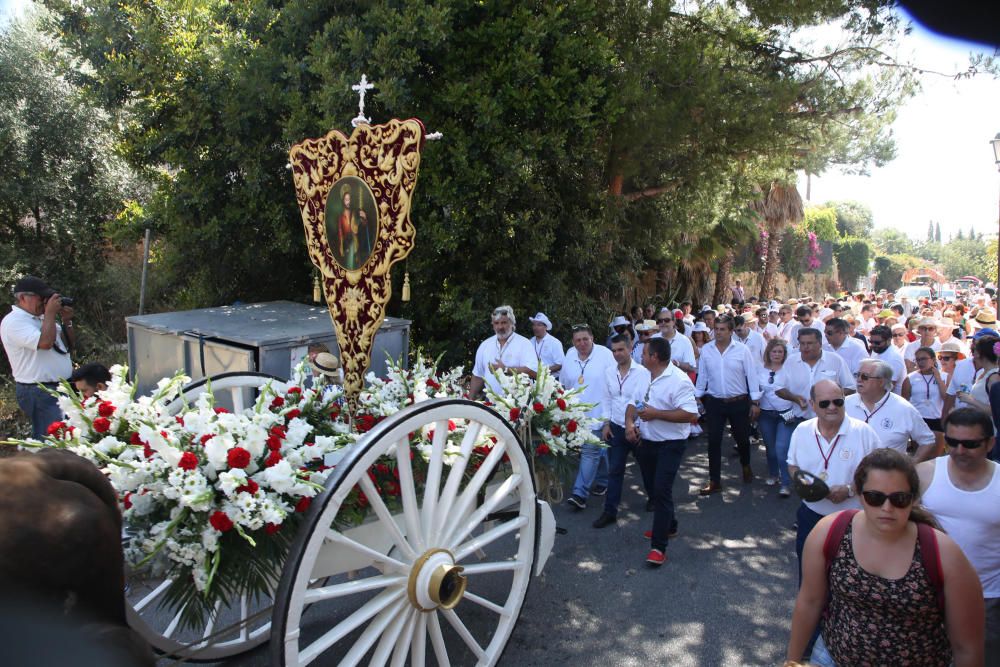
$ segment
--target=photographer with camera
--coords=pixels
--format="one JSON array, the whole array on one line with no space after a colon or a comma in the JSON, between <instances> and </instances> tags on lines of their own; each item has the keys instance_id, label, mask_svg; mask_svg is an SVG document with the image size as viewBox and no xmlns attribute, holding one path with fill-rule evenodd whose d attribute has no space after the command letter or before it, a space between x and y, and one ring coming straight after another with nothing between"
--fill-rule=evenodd
<instances>
[{"instance_id":1,"label":"photographer with camera","mask_svg":"<svg viewBox=\"0 0 1000 667\"><path fill-rule=\"evenodd\" d=\"M51 422L62 420L62 413L55 398L38 385L53 389L63 380L71 376L73 369L70 353L75 346L75 333L73 327L73 299L62 297L38 277L26 276L17 281L13 289L15 301L11 311L0 323L0 337L8 357L16 384L16 398L20 407L32 420L32 438L42 438Z\"/></svg>"}]
</instances>

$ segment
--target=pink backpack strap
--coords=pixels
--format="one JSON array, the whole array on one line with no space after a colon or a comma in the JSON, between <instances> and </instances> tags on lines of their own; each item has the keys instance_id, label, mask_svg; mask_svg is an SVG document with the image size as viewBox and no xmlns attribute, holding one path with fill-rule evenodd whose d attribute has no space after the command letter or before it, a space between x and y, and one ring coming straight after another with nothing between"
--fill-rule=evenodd
<instances>
[{"instance_id":1,"label":"pink backpack strap","mask_svg":"<svg viewBox=\"0 0 1000 667\"><path fill-rule=\"evenodd\" d=\"M928 524L917 524L918 530L918 541L922 560L928 579L935 591L938 606L943 616L945 610L943 574L937 537L934 529Z\"/></svg>"},{"instance_id":2,"label":"pink backpack strap","mask_svg":"<svg viewBox=\"0 0 1000 667\"><path fill-rule=\"evenodd\" d=\"M846 532L848 526L853 517L859 510L855 509L848 509L838 513L830 527L829 531L825 539L823 547L827 573L829 573L833 560L836 555L839 546Z\"/></svg>"}]
</instances>

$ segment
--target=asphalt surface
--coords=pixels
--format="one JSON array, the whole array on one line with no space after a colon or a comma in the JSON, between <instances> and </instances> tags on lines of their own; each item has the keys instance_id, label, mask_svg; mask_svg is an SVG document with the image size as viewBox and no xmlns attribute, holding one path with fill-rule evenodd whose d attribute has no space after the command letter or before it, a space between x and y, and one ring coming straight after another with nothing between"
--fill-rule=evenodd
<instances>
[{"instance_id":1,"label":"asphalt surface","mask_svg":"<svg viewBox=\"0 0 1000 667\"><path fill-rule=\"evenodd\" d=\"M752 465L759 477L751 484L742 484L738 459L730 456L732 440L724 440L724 493L699 498L697 489L707 482L708 469L705 437L690 440L674 490L680 532L667 548L668 563L657 569L644 563L650 545L642 533L651 528L652 514L644 511L645 501L634 462L630 461L618 524L597 530L590 525L601 512L603 498L591 497L587 510L575 511L565 503L553 508L559 525L567 532L556 536L555 547L542 575L532 580L516 627L499 665L522 667L563 664L576 666L635 665L703 666L776 665L783 661L796 589L793 521L798 500L778 498L776 488L763 484L766 473L763 449L754 447ZM226 666L260 666L269 664L267 646L226 662ZM452 655L454 664L472 664L472 656ZM337 664L320 658L315 664Z\"/></svg>"}]
</instances>

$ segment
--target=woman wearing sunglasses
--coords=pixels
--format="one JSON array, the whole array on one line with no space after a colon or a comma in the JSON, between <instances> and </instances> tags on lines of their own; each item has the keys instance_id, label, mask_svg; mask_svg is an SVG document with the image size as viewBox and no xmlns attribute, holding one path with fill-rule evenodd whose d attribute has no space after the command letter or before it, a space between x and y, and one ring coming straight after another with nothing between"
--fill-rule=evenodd
<instances>
[{"instance_id":1,"label":"woman wearing sunglasses","mask_svg":"<svg viewBox=\"0 0 1000 667\"><path fill-rule=\"evenodd\" d=\"M913 665L969 667L983 665L984 611L981 585L973 567L952 539L937 529L930 515L918 505L920 481L913 463L902 453L882 447L867 455L855 470L854 483L862 498L862 511L839 512L822 519L808 537L803 556L803 580L795 606L786 664L796 664L822 615L822 641L817 641L810 662L819 665ZM827 537L840 526L843 536L834 544L826 545ZM937 563L927 566L923 554L935 554ZM933 583L936 575L940 577L940 588ZM917 528L921 524L932 526L931 530Z\"/></svg>"},{"instance_id":2,"label":"woman wearing sunglasses","mask_svg":"<svg viewBox=\"0 0 1000 667\"><path fill-rule=\"evenodd\" d=\"M911 403L917 410L935 436L936 443L933 454L927 458L939 456L944 449L944 437L941 418L948 380L948 373L938 367L936 352L930 347L924 346L917 349L914 356L916 369L904 379L901 393L902 397Z\"/></svg>"},{"instance_id":3,"label":"woman wearing sunglasses","mask_svg":"<svg viewBox=\"0 0 1000 667\"><path fill-rule=\"evenodd\" d=\"M791 479L787 467L787 455L794 426L786 422L782 415L793 407L793 403L777 396L775 392L781 386L775 383L775 377L780 371L787 357L787 343L779 337L768 340L763 355L763 364L757 366L758 380L762 393L758 421L759 430L764 441L769 475L766 482L770 486L780 482L779 497L786 498L790 496Z\"/></svg>"}]
</instances>

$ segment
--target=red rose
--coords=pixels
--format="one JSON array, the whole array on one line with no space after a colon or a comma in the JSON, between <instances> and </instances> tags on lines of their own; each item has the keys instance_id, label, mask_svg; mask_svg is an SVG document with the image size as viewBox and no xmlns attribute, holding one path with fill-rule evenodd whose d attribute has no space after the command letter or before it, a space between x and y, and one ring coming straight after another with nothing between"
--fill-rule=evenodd
<instances>
[{"instance_id":1,"label":"red rose","mask_svg":"<svg viewBox=\"0 0 1000 667\"><path fill-rule=\"evenodd\" d=\"M376 471L381 474L389 474L389 468L386 464L382 463L378 463L375 467Z\"/></svg>"},{"instance_id":2,"label":"red rose","mask_svg":"<svg viewBox=\"0 0 1000 667\"><path fill-rule=\"evenodd\" d=\"M270 435L274 436L278 438L286 438L287 430L284 426L276 425L269 430Z\"/></svg>"},{"instance_id":3,"label":"red rose","mask_svg":"<svg viewBox=\"0 0 1000 667\"><path fill-rule=\"evenodd\" d=\"M433 389L438 389L442 386L432 378L428 378L426 382L427 386Z\"/></svg>"},{"instance_id":4,"label":"red rose","mask_svg":"<svg viewBox=\"0 0 1000 667\"><path fill-rule=\"evenodd\" d=\"M131 509L132 505L131 498L131 493L126 493L122 500L123 506L125 510Z\"/></svg>"},{"instance_id":5,"label":"red rose","mask_svg":"<svg viewBox=\"0 0 1000 667\"><path fill-rule=\"evenodd\" d=\"M288 394L301 394L302 389L296 386L292 386L294 387L290 387L287 391Z\"/></svg>"},{"instance_id":6,"label":"red rose","mask_svg":"<svg viewBox=\"0 0 1000 667\"><path fill-rule=\"evenodd\" d=\"M267 534L272 535L278 532L281 528L280 524L267 523L265 526L265 530Z\"/></svg>"},{"instance_id":7,"label":"red rose","mask_svg":"<svg viewBox=\"0 0 1000 667\"><path fill-rule=\"evenodd\" d=\"M265 467L271 467L279 463L282 459L280 452L276 451L271 451L265 462Z\"/></svg>"},{"instance_id":8,"label":"red rose","mask_svg":"<svg viewBox=\"0 0 1000 667\"><path fill-rule=\"evenodd\" d=\"M230 412L225 408L221 407L215 407L213 411L217 414L226 414Z\"/></svg>"},{"instance_id":9,"label":"red rose","mask_svg":"<svg viewBox=\"0 0 1000 667\"><path fill-rule=\"evenodd\" d=\"M47 428L47 434L51 436L54 435L59 435L67 426L65 422L61 421L55 421L50 424Z\"/></svg>"},{"instance_id":10,"label":"red rose","mask_svg":"<svg viewBox=\"0 0 1000 667\"><path fill-rule=\"evenodd\" d=\"M544 456L550 454L551 452L550 448L546 444L542 443L543 444L538 445L536 449L536 455L540 456Z\"/></svg>"},{"instance_id":11,"label":"red rose","mask_svg":"<svg viewBox=\"0 0 1000 667\"><path fill-rule=\"evenodd\" d=\"M98 407L98 414L102 417L110 417L115 412L116 408L112 403L104 401L100 403Z\"/></svg>"},{"instance_id":12,"label":"red rose","mask_svg":"<svg viewBox=\"0 0 1000 667\"><path fill-rule=\"evenodd\" d=\"M198 465L198 458L193 452L184 452L181 457L178 466L182 469L190 471L196 469Z\"/></svg>"},{"instance_id":13,"label":"red rose","mask_svg":"<svg viewBox=\"0 0 1000 667\"><path fill-rule=\"evenodd\" d=\"M271 408L278 408L284 405L284 400L281 396L276 396L272 401L270 405Z\"/></svg>"},{"instance_id":14,"label":"red rose","mask_svg":"<svg viewBox=\"0 0 1000 667\"><path fill-rule=\"evenodd\" d=\"M561 432L561 427L557 424L556 424L552 426L551 433L554 436L559 436Z\"/></svg>"},{"instance_id":15,"label":"red rose","mask_svg":"<svg viewBox=\"0 0 1000 667\"><path fill-rule=\"evenodd\" d=\"M255 481L251 479L247 479L247 483L236 488L236 493L246 492L252 495L256 494L259 489L259 485Z\"/></svg>"},{"instance_id":16,"label":"red rose","mask_svg":"<svg viewBox=\"0 0 1000 667\"><path fill-rule=\"evenodd\" d=\"M300 416L302 412L298 409L291 409L285 416L287 420L291 420Z\"/></svg>"},{"instance_id":17,"label":"red rose","mask_svg":"<svg viewBox=\"0 0 1000 667\"><path fill-rule=\"evenodd\" d=\"M449 432L456 430L457 426L453 420L449 419L448 422L448 428Z\"/></svg>"},{"instance_id":18,"label":"red rose","mask_svg":"<svg viewBox=\"0 0 1000 667\"><path fill-rule=\"evenodd\" d=\"M540 402L537 401L533 403L532 408L535 413L540 413L544 412L545 406Z\"/></svg>"},{"instance_id":19,"label":"red rose","mask_svg":"<svg viewBox=\"0 0 1000 667\"><path fill-rule=\"evenodd\" d=\"M268 448L273 451L280 450L282 444L281 441L277 436L272 435L267 438L266 443Z\"/></svg>"},{"instance_id":20,"label":"red rose","mask_svg":"<svg viewBox=\"0 0 1000 667\"><path fill-rule=\"evenodd\" d=\"M564 410L566 410L567 406L567 404L565 400L561 398L559 398L556 402L559 409Z\"/></svg>"},{"instance_id":21,"label":"red rose","mask_svg":"<svg viewBox=\"0 0 1000 667\"><path fill-rule=\"evenodd\" d=\"M204 446L208 441L215 437L215 434L204 434L206 435L202 435L200 439L200 443Z\"/></svg>"},{"instance_id":22,"label":"red rose","mask_svg":"<svg viewBox=\"0 0 1000 667\"><path fill-rule=\"evenodd\" d=\"M390 496L397 497L401 495L401 488L398 482L393 481L386 485L387 490Z\"/></svg>"},{"instance_id":23,"label":"red rose","mask_svg":"<svg viewBox=\"0 0 1000 667\"><path fill-rule=\"evenodd\" d=\"M103 417L99 417L94 420L92 425L94 430L99 433L105 433L110 429L111 423L107 418Z\"/></svg>"},{"instance_id":24,"label":"red rose","mask_svg":"<svg viewBox=\"0 0 1000 667\"><path fill-rule=\"evenodd\" d=\"M210 517L209 519L211 526L220 532L226 532L232 529L234 524L230 518L222 511L215 511Z\"/></svg>"},{"instance_id":25,"label":"red rose","mask_svg":"<svg viewBox=\"0 0 1000 667\"><path fill-rule=\"evenodd\" d=\"M312 499L309 497L303 497L295 504L295 512L299 513L303 513L307 511L311 504Z\"/></svg>"},{"instance_id":26,"label":"red rose","mask_svg":"<svg viewBox=\"0 0 1000 667\"><path fill-rule=\"evenodd\" d=\"M575 420L570 420L566 426L566 430L570 433L575 433L577 429L578 425Z\"/></svg>"},{"instance_id":27,"label":"red rose","mask_svg":"<svg viewBox=\"0 0 1000 667\"><path fill-rule=\"evenodd\" d=\"M245 468L249 465L251 458L249 451L241 447L234 447L227 452L227 462L230 468Z\"/></svg>"},{"instance_id":28,"label":"red rose","mask_svg":"<svg viewBox=\"0 0 1000 667\"><path fill-rule=\"evenodd\" d=\"M509 417L510 421L517 421L520 416L520 408L512 408L509 413Z\"/></svg>"}]
</instances>

